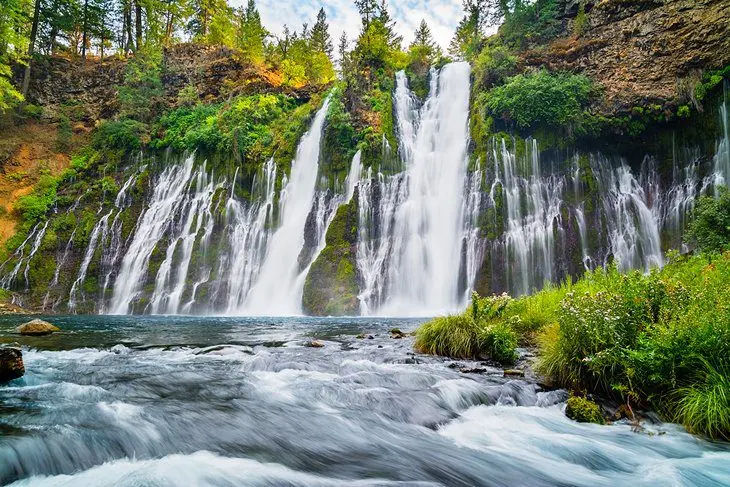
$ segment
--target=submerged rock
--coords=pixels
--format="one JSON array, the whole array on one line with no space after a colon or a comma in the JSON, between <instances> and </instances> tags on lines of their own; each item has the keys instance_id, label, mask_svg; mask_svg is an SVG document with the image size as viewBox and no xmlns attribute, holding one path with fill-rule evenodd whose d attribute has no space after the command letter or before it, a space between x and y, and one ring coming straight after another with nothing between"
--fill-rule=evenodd
<instances>
[{"instance_id":1,"label":"submerged rock","mask_svg":"<svg viewBox=\"0 0 730 487\"><path fill-rule=\"evenodd\" d=\"M35 319L17 327L15 331L21 335L34 336L39 336L48 335L61 330L57 327L45 321L39 319Z\"/></svg>"},{"instance_id":2,"label":"submerged rock","mask_svg":"<svg viewBox=\"0 0 730 487\"><path fill-rule=\"evenodd\" d=\"M2 383L22 377L25 371L22 357L22 353L19 348L11 347L2 347L0 350L0 383Z\"/></svg>"}]
</instances>

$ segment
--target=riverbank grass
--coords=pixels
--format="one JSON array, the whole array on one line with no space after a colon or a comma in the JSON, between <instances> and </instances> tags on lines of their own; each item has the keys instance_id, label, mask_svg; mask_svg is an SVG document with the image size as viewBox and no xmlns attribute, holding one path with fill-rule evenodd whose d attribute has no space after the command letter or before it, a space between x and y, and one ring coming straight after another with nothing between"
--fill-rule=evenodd
<instances>
[{"instance_id":1,"label":"riverbank grass","mask_svg":"<svg viewBox=\"0 0 730 487\"><path fill-rule=\"evenodd\" d=\"M647 274L638 271L622 274L614 267L589 272L578 281L548 287L533 295L512 299L506 295L484 298L475 295L468 311L457 317L438 318L418 329L416 346L421 352L458 357L488 356L505 364L514 359L517 344L537 346L538 352L537 371L550 383L579 393L591 392L633 407L657 410L666 420L681 422L692 432L720 439L730 439L730 252L701 254L689 257L670 253L666 267Z\"/></svg>"}]
</instances>

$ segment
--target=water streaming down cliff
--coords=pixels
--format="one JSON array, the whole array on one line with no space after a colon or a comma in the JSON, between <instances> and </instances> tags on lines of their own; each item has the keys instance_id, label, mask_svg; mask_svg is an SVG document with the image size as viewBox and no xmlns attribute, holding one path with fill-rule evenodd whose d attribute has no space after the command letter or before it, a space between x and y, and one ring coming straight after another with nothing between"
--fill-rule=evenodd
<instances>
[{"instance_id":1,"label":"water streaming down cliff","mask_svg":"<svg viewBox=\"0 0 730 487\"><path fill-rule=\"evenodd\" d=\"M260 270L258 279L251 289L239 311L247 314L262 315L278 315L301 314L301 300L304 283L303 267L298 258L304 244L304 233L306 221L316 200L315 195L319 165L321 136L329 104L329 97L317 113L311 126L300 142L295 159L292 163L291 174L283 184L279 202L280 225L274 234L270 237L265 257Z\"/></svg>"},{"instance_id":2,"label":"water streaming down cliff","mask_svg":"<svg viewBox=\"0 0 730 487\"><path fill-rule=\"evenodd\" d=\"M410 91L404 73L397 73L394 104L399 142L399 152L404 171L389 177L379 173L374 180L371 175L361 187L360 212L360 232L358 246L358 266L364 286L360 296L362 312L390 315L429 315L457 309L462 303L459 279L464 228L463 207L464 190L467 183L469 88L470 67L465 63L453 63L440 70L432 70L429 95L422 107Z\"/></svg>"}]
</instances>

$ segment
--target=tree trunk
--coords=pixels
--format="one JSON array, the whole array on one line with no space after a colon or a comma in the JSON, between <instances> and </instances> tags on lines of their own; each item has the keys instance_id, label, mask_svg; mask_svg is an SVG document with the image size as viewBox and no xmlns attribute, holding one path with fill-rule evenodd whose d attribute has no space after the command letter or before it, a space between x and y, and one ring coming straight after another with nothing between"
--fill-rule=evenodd
<instances>
[{"instance_id":1,"label":"tree trunk","mask_svg":"<svg viewBox=\"0 0 730 487\"><path fill-rule=\"evenodd\" d=\"M83 63L85 65L86 57L87 36L88 24L87 20L88 16L88 0L84 0L83 17L83 26L82 43L81 52Z\"/></svg>"},{"instance_id":2,"label":"tree trunk","mask_svg":"<svg viewBox=\"0 0 730 487\"><path fill-rule=\"evenodd\" d=\"M35 0L34 12L31 33L29 41L28 54L29 59L25 69L22 87L21 91L24 98L27 96L30 81L32 58L37 35L40 11L40 4L41 0Z\"/></svg>"},{"instance_id":3,"label":"tree trunk","mask_svg":"<svg viewBox=\"0 0 730 487\"><path fill-rule=\"evenodd\" d=\"M142 46L143 33L142 30L142 7L138 0L135 0L135 17L136 39L136 46L137 50L140 50Z\"/></svg>"},{"instance_id":4,"label":"tree trunk","mask_svg":"<svg viewBox=\"0 0 730 487\"><path fill-rule=\"evenodd\" d=\"M126 42L127 52L136 50L133 42L132 31L132 27L131 0L127 0L125 4L126 30L126 34L127 40Z\"/></svg>"}]
</instances>

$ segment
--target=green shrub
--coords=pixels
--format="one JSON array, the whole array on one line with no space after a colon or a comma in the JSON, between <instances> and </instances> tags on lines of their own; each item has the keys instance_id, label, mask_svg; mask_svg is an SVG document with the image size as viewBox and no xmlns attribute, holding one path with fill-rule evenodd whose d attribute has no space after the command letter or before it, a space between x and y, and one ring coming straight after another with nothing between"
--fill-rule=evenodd
<instances>
[{"instance_id":1,"label":"green shrub","mask_svg":"<svg viewBox=\"0 0 730 487\"><path fill-rule=\"evenodd\" d=\"M571 396L566 403L566 408L565 412L566 416L575 421L585 423L604 424L605 422L599 406L595 402L583 397Z\"/></svg>"},{"instance_id":2,"label":"green shrub","mask_svg":"<svg viewBox=\"0 0 730 487\"><path fill-rule=\"evenodd\" d=\"M68 150L70 148L73 132L72 133L71 123L69 118L65 116L61 116L58 124L56 145L58 150L63 152Z\"/></svg>"},{"instance_id":3,"label":"green shrub","mask_svg":"<svg viewBox=\"0 0 730 487\"><path fill-rule=\"evenodd\" d=\"M504 364L512 364L517 358L517 354L515 350L517 346L517 336L508 323L504 321L498 321L480 332L480 349L494 360Z\"/></svg>"},{"instance_id":4,"label":"green shrub","mask_svg":"<svg viewBox=\"0 0 730 487\"><path fill-rule=\"evenodd\" d=\"M144 124L135 120L129 119L125 119L117 121L106 121L101 124L96 131L91 144L98 150L108 149L116 149L131 152L137 151L141 149L148 132L148 127Z\"/></svg>"},{"instance_id":5,"label":"green shrub","mask_svg":"<svg viewBox=\"0 0 730 487\"><path fill-rule=\"evenodd\" d=\"M514 122L519 128L526 128L542 124L550 126L561 126L579 122L582 116L583 108L587 103L592 89L592 83L586 76L567 73L550 73L544 69L535 73L518 75L509 79L507 83L496 87L483 95L485 104L493 116Z\"/></svg>"},{"instance_id":6,"label":"green shrub","mask_svg":"<svg viewBox=\"0 0 730 487\"><path fill-rule=\"evenodd\" d=\"M19 198L15 205L15 209L20 213L23 220L26 224L31 224L36 222L45 216L56 201L58 180L50 175L43 175L35 186L31 194Z\"/></svg>"},{"instance_id":7,"label":"green shrub","mask_svg":"<svg viewBox=\"0 0 730 487\"><path fill-rule=\"evenodd\" d=\"M690 245L694 245L699 250L709 252L719 252L730 248L730 190L721 186L717 199L709 196L702 196L697 202L692 219L689 224L684 238Z\"/></svg>"},{"instance_id":8,"label":"green shrub","mask_svg":"<svg viewBox=\"0 0 730 487\"><path fill-rule=\"evenodd\" d=\"M573 33L575 37L580 37L584 35L587 29L588 25L588 19L585 10L585 5L581 4L573 24Z\"/></svg>"}]
</instances>

